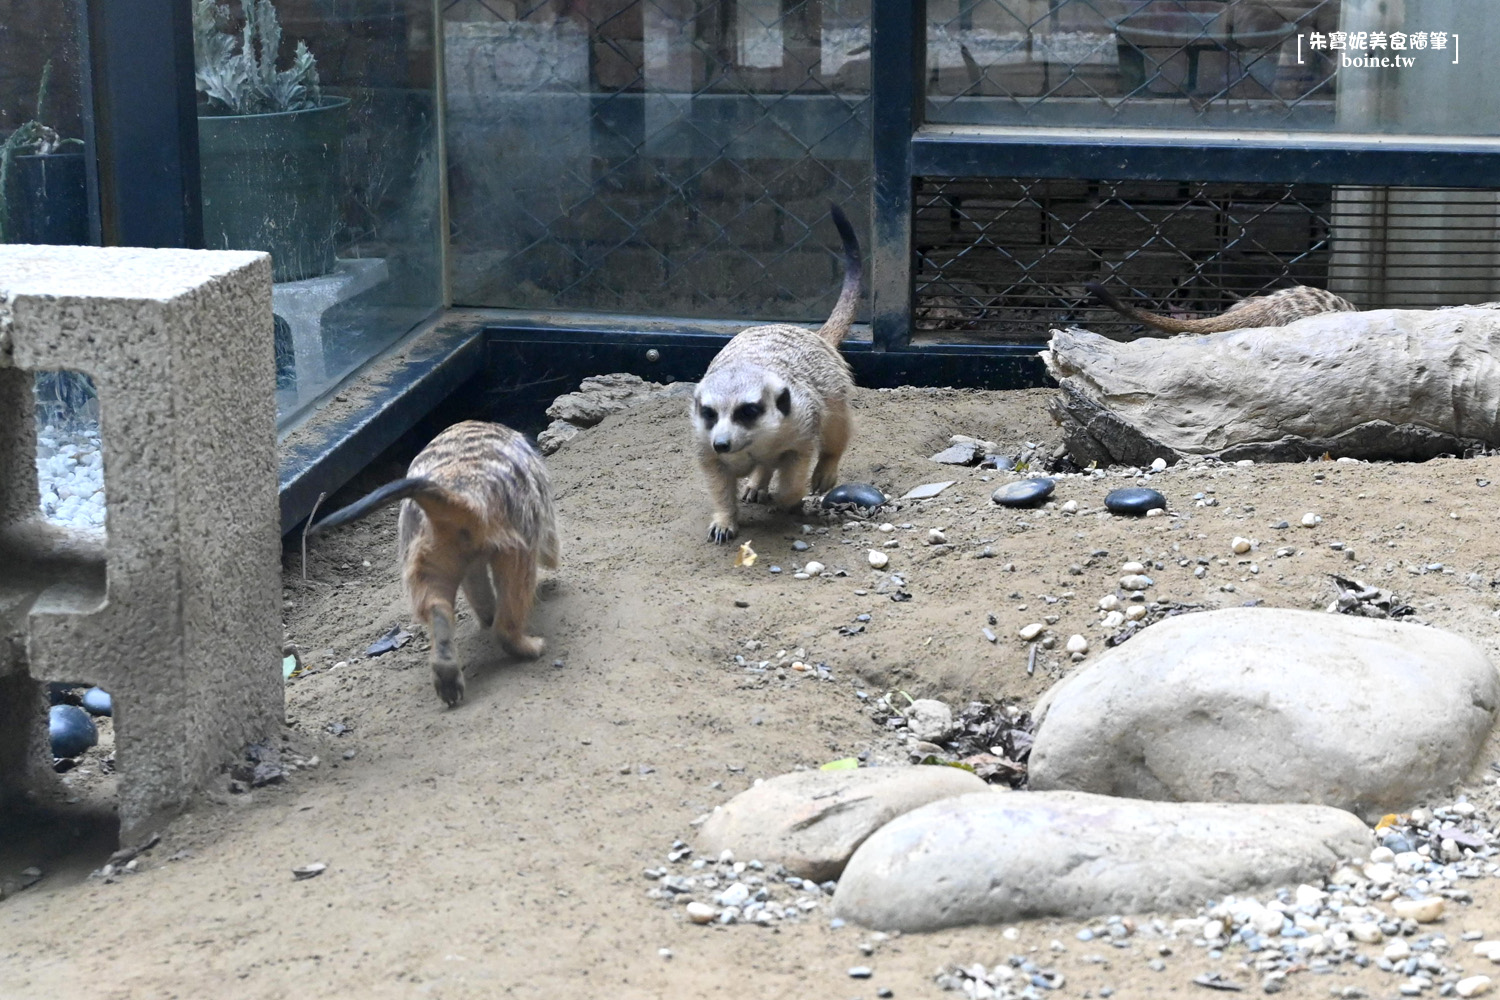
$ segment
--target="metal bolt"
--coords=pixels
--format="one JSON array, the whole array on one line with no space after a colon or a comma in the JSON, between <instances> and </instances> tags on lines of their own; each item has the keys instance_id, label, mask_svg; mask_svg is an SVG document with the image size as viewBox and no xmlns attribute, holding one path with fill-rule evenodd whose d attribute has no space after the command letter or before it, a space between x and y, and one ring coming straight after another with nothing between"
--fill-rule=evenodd
<instances>
[{"instance_id":1,"label":"metal bolt","mask_svg":"<svg viewBox=\"0 0 1500 1000\"><path fill-rule=\"evenodd\" d=\"M655 362L659 361L661 356L659 350L652 348L646 351L645 358L650 362Z\"/></svg>"}]
</instances>

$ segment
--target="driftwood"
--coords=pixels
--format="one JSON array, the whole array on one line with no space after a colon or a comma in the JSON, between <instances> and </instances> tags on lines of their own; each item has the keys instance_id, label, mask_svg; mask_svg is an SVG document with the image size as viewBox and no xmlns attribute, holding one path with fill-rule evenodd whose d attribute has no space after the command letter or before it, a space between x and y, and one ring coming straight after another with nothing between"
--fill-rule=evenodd
<instances>
[{"instance_id":1,"label":"driftwood","mask_svg":"<svg viewBox=\"0 0 1500 1000\"><path fill-rule=\"evenodd\" d=\"M1043 360L1063 391L1050 404L1072 458L1081 463L1145 465L1160 457L1172 462L1187 456L1213 456L1224 460L1299 461L1324 455L1369 459L1421 460L1500 444L1500 303L1429 310L1387 310L1327 313L1282 326L1120 343L1080 329L1055 330Z\"/></svg>"}]
</instances>

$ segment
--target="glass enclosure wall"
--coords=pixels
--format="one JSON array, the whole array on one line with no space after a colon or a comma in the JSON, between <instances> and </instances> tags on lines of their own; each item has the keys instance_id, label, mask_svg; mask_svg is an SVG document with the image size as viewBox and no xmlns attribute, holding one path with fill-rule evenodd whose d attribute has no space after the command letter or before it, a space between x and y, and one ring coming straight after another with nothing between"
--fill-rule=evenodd
<instances>
[{"instance_id":1,"label":"glass enclosure wall","mask_svg":"<svg viewBox=\"0 0 1500 1000\"><path fill-rule=\"evenodd\" d=\"M831 201L844 206L868 248L869 120L868 0L443 0L453 299L459 305L602 311L686 317L816 320L830 310L839 286L838 238L827 214Z\"/></svg>"},{"instance_id":2,"label":"glass enclosure wall","mask_svg":"<svg viewBox=\"0 0 1500 1000\"><path fill-rule=\"evenodd\" d=\"M12 243L82 244L90 242L88 199L86 194L83 107L82 4L39 4L24 0L0 0L0 180L0 241Z\"/></svg>"},{"instance_id":3,"label":"glass enclosure wall","mask_svg":"<svg viewBox=\"0 0 1500 1000\"><path fill-rule=\"evenodd\" d=\"M90 208L85 171L84 72L82 4L39 4L24 0L0 0L0 243L81 245L91 242ZM88 376L72 370L37 373L37 461L41 512L50 520L86 531L102 530L105 518L104 484L98 434L98 401Z\"/></svg>"},{"instance_id":4,"label":"glass enclosure wall","mask_svg":"<svg viewBox=\"0 0 1500 1000\"><path fill-rule=\"evenodd\" d=\"M199 99L199 134L205 245L216 249L263 249L272 253L279 406L284 422L303 410L336 382L443 305L440 180L433 5L418 0L193 0Z\"/></svg>"},{"instance_id":5,"label":"glass enclosure wall","mask_svg":"<svg viewBox=\"0 0 1500 1000\"><path fill-rule=\"evenodd\" d=\"M928 120L947 123L1189 127L1476 135L1492 134L1500 98L1485 33L1492 16L1489 5L1461 0L1152 0L928 0Z\"/></svg>"}]
</instances>

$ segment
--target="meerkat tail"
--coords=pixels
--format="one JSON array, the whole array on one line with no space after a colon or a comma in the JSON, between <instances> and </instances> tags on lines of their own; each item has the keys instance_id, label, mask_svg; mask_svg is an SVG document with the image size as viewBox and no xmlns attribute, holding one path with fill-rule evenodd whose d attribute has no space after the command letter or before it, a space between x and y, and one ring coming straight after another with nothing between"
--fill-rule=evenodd
<instances>
[{"instance_id":1,"label":"meerkat tail","mask_svg":"<svg viewBox=\"0 0 1500 1000\"><path fill-rule=\"evenodd\" d=\"M307 534L314 535L363 517L381 508L409 498L421 501L441 500L446 498L441 487L425 478L404 478L385 485L357 501L331 514L309 528Z\"/></svg>"},{"instance_id":2,"label":"meerkat tail","mask_svg":"<svg viewBox=\"0 0 1500 1000\"><path fill-rule=\"evenodd\" d=\"M839 297L829 318L818 331L819 336L836 349L847 336L857 310L862 276L862 260L857 237L846 215L838 205L831 205L831 216L841 238L844 264L844 279Z\"/></svg>"},{"instance_id":3,"label":"meerkat tail","mask_svg":"<svg viewBox=\"0 0 1500 1000\"><path fill-rule=\"evenodd\" d=\"M1147 311L1125 303L1097 282L1089 281L1084 286L1105 305L1124 316L1146 325L1171 333L1199 333L1216 332L1221 329L1233 329L1242 324L1231 320L1229 326L1220 326L1221 317L1210 317L1200 320L1181 320Z\"/></svg>"}]
</instances>

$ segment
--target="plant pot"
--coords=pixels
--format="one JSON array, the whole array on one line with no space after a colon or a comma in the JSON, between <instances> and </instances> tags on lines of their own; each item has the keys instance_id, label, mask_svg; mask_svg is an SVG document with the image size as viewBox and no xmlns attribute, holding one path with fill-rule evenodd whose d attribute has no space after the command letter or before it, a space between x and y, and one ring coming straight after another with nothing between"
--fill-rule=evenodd
<instances>
[{"instance_id":1,"label":"plant pot","mask_svg":"<svg viewBox=\"0 0 1500 1000\"><path fill-rule=\"evenodd\" d=\"M209 249L264 250L272 254L274 282L302 280L330 272L335 264L335 234L338 228L338 188L349 98L329 97L318 108L278 113L199 117L200 165L205 245Z\"/></svg>"},{"instance_id":2,"label":"plant pot","mask_svg":"<svg viewBox=\"0 0 1500 1000\"><path fill-rule=\"evenodd\" d=\"M7 242L28 244L79 245L88 243L88 208L84 156L82 152L56 152L47 154L18 155L12 159L8 174L4 202L6 213L4 232Z\"/></svg>"}]
</instances>

